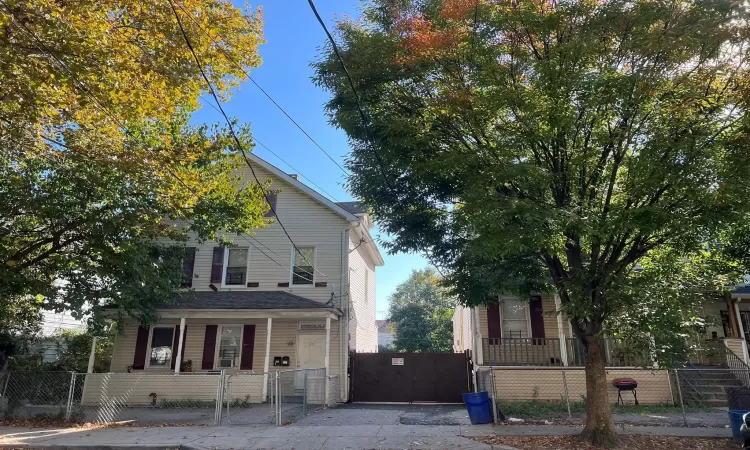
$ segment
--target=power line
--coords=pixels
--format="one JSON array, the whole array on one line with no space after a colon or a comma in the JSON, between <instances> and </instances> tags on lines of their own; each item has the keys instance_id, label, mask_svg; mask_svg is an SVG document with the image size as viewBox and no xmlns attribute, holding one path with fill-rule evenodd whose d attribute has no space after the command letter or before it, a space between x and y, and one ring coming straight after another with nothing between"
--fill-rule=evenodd
<instances>
[{"instance_id":1,"label":"power line","mask_svg":"<svg viewBox=\"0 0 750 450\"><path fill-rule=\"evenodd\" d=\"M259 141L255 136L251 136L252 140L257 144L264 148L289 167L294 171L298 173L308 180L312 185L332 199L337 202L339 201L331 194L314 182L311 178L295 168L283 158L264 144ZM151 64L153 72L165 78L166 76L154 68L152 56L145 51L139 46L135 46L140 49L144 57L148 59ZM208 99L199 93L198 97L205 102L204 103L220 113L222 112ZM125 53L134 58L136 58L126 50L123 50Z\"/></svg>"},{"instance_id":2,"label":"power line","mask_svg":"<svg viewBox=\"0 0 750 450\"><path fill-rule=\"evenodd\" d=\"M222 46L218 46L219 51L223 53L227 59L243 72L254 85L305 135L305 136L333 162L346 176L350 175L319 143L293 118L291 116L275 99L252 78L248 71L231 56ZM182 7L178 2L172 4L180 8L191 21L214 43L219 43L198 21L194 19L190 13Z\"/></svg>"},{"instance_id":3,"label":"power line","mask_svg":"<svg viewBox=\"0 0 750 450\"><path fill-rule=\"evenodd\" d=\"M270 252L292 265L292 261L289 259L279 254L259 240L253 237L254 236L249 236L250 239L252 239L260 245L262 246ZM322 272L313 265L313 271L318 273L324 277L328 278L328 275Z\"/></svg>"},{"instance_id":4,"label":"power line","mask_svg":"<svg viewBox=\"0 0 750 450\"><path fill-rule=\"evenodd\" d=\"M38 50L51 56L57 63L70 77L78 86L78 89L82 90L85 95L92 99L97 107L124 132L127 137L134 137L123 123L118 120L114 113L108 110L102 103L75 75L72 70L43 43L24 23L18 20L13 12L4 1L0 0L0 2L8 12L13 23L28 35L35 41L34 45ZM194 195L198 196L184 181L155 157L154 161L158 164L189 191Z\"/></svg>"},{"instance_id":5,"label":"power line","mask_svg":"<svg viewBox=\"0 0 750 450\"><path fill-rule=\"evenodd\" d=\"M259 145L268 151L277 158L285 164L295 172L301 175L305 178L314 186L329 197L336 202L340 202L334 196L325 190L313 181L310 177L306 175L302 172L294 167L275 152L254 137L253 136L253 140Z\"/></svg>"},{"instance_id":6,"label":"power line","mask_svg":"<svg viewBox=\"0 0 750 450\"><path fill-rule=\"evenodd\" d=\"M359 94L358 94L353 80L340 53L337 45L334 39L317 10L313 0L308 0L308 3L317 20L323 29L342 68L354 97L356 106L364 126L366 134L380 172L386 184L396 199L397 197L395 189L387 175L382 158L377 149L370 127L370 121L361 105ZM437 264L432 264L442 276L444 276ZM432 259L427 255L428 259Z\"/></svg>"},{"instance_id":7,"label":"power line","mask_svg":"<svg viewBox=\"0 0 750 450\"><path fill-rule=\"evenodd\" d=\"M231 135L237 147L241 153L255 180L266 200L277 221L285 234L298 254L302 255L299 249L290 236L276 212L274 207L269 200L268 195L262 184L258 178L242 144L236 134L231 121L224 110L212 85L206 74L200 61L192 45L173 2L173 0L167 0L169 3L176 19L182 35L195 61L202 76L208 87L209 91L227 124ZM309 265L309 261L305 260Z\"/></svg>"},{"instance_id":8,"label":"power line","mask_svg":"<svg viewBox=\"0 0 750 450\"><path fill-rule=\"evenodd\" d=\"M368 139L370 142L372 151L375 156L378 166L387 186L393 191L395 190L386 173L382 159L377 150L374 139L371 132L369 124L369 120L362 107L359 96L357 92L352 78L342 58L336 43L318 12L313 1L314 0L307 0L315 16L325 32L337 58L345 74L353 94L358 111L363 123Z\"/></svg>"},{"instance_id":9,"label":"power line","mask_svg":"<svg viewBox=\"0 0 750 450\"><path fill-rule=\"evenodd\" d=\"M252 246L269 259L278 265L286 270L294 276L295 275L303 279L312 283L313 279L306 278L306 277L299 274L295 274L293 270L283 265L262 250L250 241L243 235L238 235L244 239ZM314 278L314 274L306 270L302 269L302 271Z\"/></svg>"}]
</instances>

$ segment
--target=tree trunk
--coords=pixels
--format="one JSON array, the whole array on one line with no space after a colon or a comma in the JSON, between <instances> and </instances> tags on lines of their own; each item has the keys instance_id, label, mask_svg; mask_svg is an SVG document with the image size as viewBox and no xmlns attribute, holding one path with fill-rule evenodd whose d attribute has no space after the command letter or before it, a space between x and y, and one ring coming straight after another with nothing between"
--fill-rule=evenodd
<instances>
[{"instance_id":1,"label":"tree trunk","mask_svg":"<svg viewBox=\"0 0 750 450\"><path fill-rule=\"evenodd\" d=\"M587 338L585 371L586 383L586 394L587 412L586 425L581 435L581 439L600 447L614 447L620 442L614 426L611 408L608 398L608 390L605 367L605 362L602 356L602 340L595 338Z\"/></svg>"}]
</instances>

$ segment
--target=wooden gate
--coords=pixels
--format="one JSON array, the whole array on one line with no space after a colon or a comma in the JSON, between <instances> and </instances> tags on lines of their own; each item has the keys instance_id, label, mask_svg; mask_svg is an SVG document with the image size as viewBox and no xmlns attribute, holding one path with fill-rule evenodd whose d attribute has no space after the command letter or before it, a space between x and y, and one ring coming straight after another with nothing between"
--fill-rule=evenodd
<instances>
[{"instance_id":1,"label":"wooden gate","mask_svg":"<svg viewBox=\"0 0 750 450\"><path fill-rule=\"evenodd\" d=\"M470 381L471 366L468 354L462 353L351 353L351 369L350 398L355 402L417 402L462 403L462 393L472 392Z\"/></svg>"}]
</instances>

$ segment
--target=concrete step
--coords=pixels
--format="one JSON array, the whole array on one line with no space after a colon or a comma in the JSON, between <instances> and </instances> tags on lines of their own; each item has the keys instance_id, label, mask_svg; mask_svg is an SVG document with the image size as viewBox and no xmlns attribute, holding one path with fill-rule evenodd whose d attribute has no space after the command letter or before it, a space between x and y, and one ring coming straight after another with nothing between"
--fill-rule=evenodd
<instances>
[{"instance_id":1,"label":"concrete step","mask_svg":"<svg viewBox=\"0 0 750 450\"><path fill-rule=\"evenodd\" d=\"M686 406L694 406L711 407L724 408L728 407L728 401L725 399L695 399L687 397L686 396L685 401Z\"/></svg>"},{"instance_id":2,"label":"concrete step","mask_svg":"<svg viewBox=\"0 0 750 450\"><path fill-rule=\"evenodd\" d=\"M742 386L741 382L735 378L733 379L722 379L708 378L686 379L681 378L680 381L687 384L688 383L696 386L701 385L711 385L734 386Z\"/></svg>"},{"instance_id":3,"label":"concrete step","mask_svg":"<svg viewBox=\"0 0 750 450\"><path fill-rule=\"evenodd\" d=\"M703 385L701 386L695 386L695 387L699 392L708 393L726 393L726 390L727 386L715 385Z\"/></svg>"}]
</instances>

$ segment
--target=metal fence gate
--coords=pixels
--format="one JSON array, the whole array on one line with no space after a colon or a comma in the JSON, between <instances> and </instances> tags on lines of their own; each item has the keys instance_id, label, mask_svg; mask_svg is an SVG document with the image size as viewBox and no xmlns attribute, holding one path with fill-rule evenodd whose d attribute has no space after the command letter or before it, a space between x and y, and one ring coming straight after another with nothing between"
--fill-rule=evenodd
<instances>
[{"instance_id":1,"label":"metal fence gate","mask_svg":"<svg viewBox=\"0 0 750 450\"><path fill-rule=\"evenodd\" d=\"M470 359L466 353L352 353L351 358L351 371L350 398L356 402L419 402L462 403L461 394L471 391L470 378Z\"/></svg>"}]
</instances>

